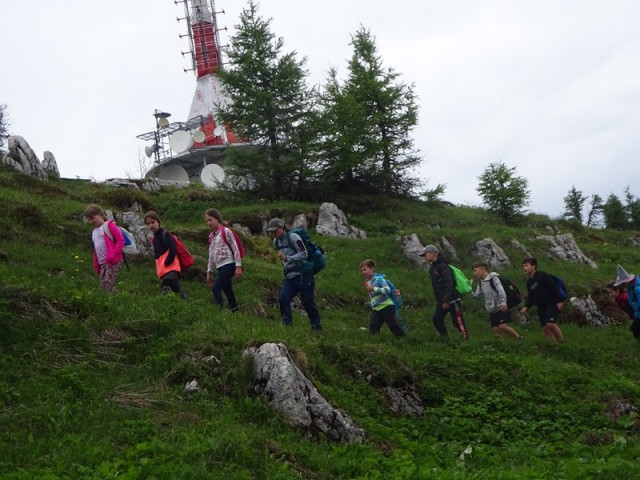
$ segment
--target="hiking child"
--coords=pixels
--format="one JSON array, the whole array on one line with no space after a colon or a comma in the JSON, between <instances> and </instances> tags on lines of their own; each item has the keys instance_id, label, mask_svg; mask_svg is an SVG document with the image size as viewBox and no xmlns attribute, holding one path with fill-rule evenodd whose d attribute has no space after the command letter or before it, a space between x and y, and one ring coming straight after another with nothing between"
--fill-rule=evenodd
<instances>
[{"instance_id":1,"label":"hiking child","mask_svg":"<svg viewBox=\"0 0 640 480\"><path fill-rule=\"evenodd\" d=\"M563 307L564 298L556 281L548 274L537 269L537 260L533 257L528 257L523 260L522 264L524 273L528 277L527 284L527 290L528 292L525 304L521 311L525 315L531 306L536 306L540 323L546 337L551 341L564 342L563 332L557 324L559 314Z\"/></svg>"},{"instance_id":2,"label":"hiking child","mask_svg":"<svg viewBox=\"0 0 640 480\"><path fill-rule=\"evenodd\" d=\"M369 329L371 334L375 334L379 333L382 326L385 322L395 337L403 337L405 333L396 316L396 308L391 295L392 293L389 284L382 275L376 273L376 265L374 261L370 259L366 259L360 263L360 271L365 279L364 288L368 293L370 305L372 309L370 320Z\"/></svg>"},{"instance_id":3,"label":"hiking child","mask_svg":"<svg viewBox=\"0 0 640 480\"><path fill-rule=\"evenodd\" d=\"M635 316L633 306L629 303L629 299L628 294L625 288L621 286L615 286L614 283L609 283L606 288L609 296L628 316L629 318L633 320Z\"/></svg>"},{"instance_id":4,"label":"hiking child","mask_svg":"<svg viewBox=\"0 0 640 480\"><path fill-rule=\"evenodd\" d=\"M433 245L426 245L419 256L424 257L426 262L430 263L430 267L429 272L436 301L436 304L432 319L434 326L442 337L448 337L448 333L444 323L444 319L447 313L451 315L453 326L459 330L464 340L468 340L468 332L464 320L461 303L461 295L457 292L452 272L447 258L439 252L437 247Z\"/></svg>"},{"instance_id":5,"label":"hiking child","mask_svg":"<svg viewBox=\"0 0 640 480\"><path fill-rule=\"evenodd\" d=\"M497 273L488 271L488 265L483 262L475 262L472 267L473 274L478 280L478 284L476 290L472 294L474 298L483 298L486 310L489 312L489 317L494 335L502 341L504 333L520 341L525 339L518 332L508 325L510 322L510 314L507 299L507 295Z\"/></svg>"},{"instance_id":6,"label":"hiking child","mask_svg":"<svg viewBox=\"0 0 640 480\"><path fill-rule=\"evenodd\" d=\"M116 285L122 265L124 259L123 252L125 241L123 235L117 225L113 220L106 221L106 216L104 210L99 206L94 204L87 207L84 213L85 217L94 228L92 232L92 239L94 247L93 263L95 272L99 274L100 280L100 288L113 293L117 293ZM109 231L110 235L105 232L106 227Z\"/></svg>"},{"instance_id":7,"label":"hiking child","mask_svg":"<svg viewBox=\"0 0 640 480\"><path fill-rule=\"evenodd\" d=\"M144 217L144 222L147 228L154 234L153 241L154 252L157 276L161 279L161 293L166 296L172 291L181 296L185 300L187 297L183 290L179 280L179 276L181 269L176 249L176 245L173 239L173 235L162 227L160 218L158 213L154 211L148 211Z\"/></svg>"},{"instance_id":8,"label":"hiking child","mask_svg":"<svg viewBox=\"0 0 640 480\"><path fill-rule=\"evenodd\" d=\"M242 260L238 244L232 231L225 226L221 215L218 210L212 208L205 211L204 219L211 231L209 235L209 251L206 283L212 290L215 303L221 308L225 307L222 294L224 292L231 311L235 313L238 309L238 305L233 288L232 279L240 280L243 276Z\"/></svg>"},{"instance_id":9,"label":"hiking child","mask_svg":"<svg viewBox=\"0 0 640 480\"><path fill-rule=\"evenodd\" d=\"M283 219L273 218L269 221L266 231L273 237L274 246L278 251L278 258L282 261L284 269L284 280L279 293L279 304L282 322L286 326L293 326L291 302L295 296L299 294L304 308L309 317L312 330L322 330L319 312L315 303L315 281L313 273L307 272L304 268L308 257L308 253L303 240L298 234L288 231Z\"/></svg>"},{"instance_id":10,"label":"hiking child","mask_svg":"<svg viewBox=\"0 0 640 480\"><path fill-rule=\"evenodd\" d=\"M621 265L617 265L617 277L613 286L618 287L626 288L629 303L633 308L634 313L632 324L630 328L636 340L640 340L640 284L637 275L627 273Z\"/></svg>"}]
</instances>

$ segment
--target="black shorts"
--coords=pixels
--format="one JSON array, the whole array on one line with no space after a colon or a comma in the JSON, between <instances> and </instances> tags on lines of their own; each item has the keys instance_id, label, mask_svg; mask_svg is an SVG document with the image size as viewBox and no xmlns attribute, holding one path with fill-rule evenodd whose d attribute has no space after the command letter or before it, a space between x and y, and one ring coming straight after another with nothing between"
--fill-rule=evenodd
<instances>
[{"instance_id":1,"label":"black shorts","mask_svg":"<svg viewBox=\"0 0 640 480\"><path fill-rule=\"evenodd\" d=\"M551 323L556 324L559 315L559 311L554 303L543 309L538 306L538 315L541 327L542 326L543 328L546 324Z\"/></svg>"},{"instance_id":2,"label":"black shorts","mask_svg":"<svg viewBox=\"0 0 640 480\"><path fill-rule=\"evenodd\" d=\"M496 312L490 313L490 321L492 327L496 327L502 324L510 323L510 314L509 310L505 311L499 310Z\"/></svg>"}]
</instances>

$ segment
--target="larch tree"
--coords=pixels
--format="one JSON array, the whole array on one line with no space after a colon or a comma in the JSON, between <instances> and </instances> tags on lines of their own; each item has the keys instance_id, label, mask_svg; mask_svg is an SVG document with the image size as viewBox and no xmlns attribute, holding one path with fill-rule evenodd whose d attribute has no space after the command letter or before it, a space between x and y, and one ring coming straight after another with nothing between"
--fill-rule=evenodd
<instances>
[{"instance_id":1,"label":"larch tree","mask_svg":"<svg viewBox=\"0 0 640 480\"><path fill-rule=\"evenodd\" d=\"M411 176L412 170L423 161L416 148L411 134L418 121L418 107L413 85L408 85L399 81L400 75L390 68L384 67L373 36L367 29L361 27L352 37L353 54L349 62L347 79L341 84L338 80L335 70L331 70L321 98L325 120L324 125L325 178L348 186L357 185L379 192L390 194L408 194L421 184L419 180Z\"/></svg>"},{"instance_id":2,"label":"larch tree","mask_svg":"<svg viewBox=\"0 0 640 480\"><path fill-rule=\"evenodd\" d=\"M268 199L296 197L305 188L302 184L313 170L307 161L307 144L313 137L313 95L306 82L308 73L305 69L306 59L298 60L296 52L283 53L284 40L276 37L271 30L271 19L266 20L259 15L256 2L250 1L247 8L243 9L234 35L226 52L229 60L229 67L218 74L230 99L230 104L220 106L222 118L240 138L251 144L253 148L232 149L227 158L227 170L232 177L240 180L234 187L244 188Z\"/></svg>"},{"instance_id":3,"label":"larch tree","mask_svg":"<svg viewBox=\"0 0 640 480\"><path fill-rule=\"evenodd\" d=\"M583 223L583 210L588 198L584 195L582 191L578 190L573 186L564 198L565 210L563 214L564 218L572 218L576 220L581 224Z\"/></svg>"}]
</instances>

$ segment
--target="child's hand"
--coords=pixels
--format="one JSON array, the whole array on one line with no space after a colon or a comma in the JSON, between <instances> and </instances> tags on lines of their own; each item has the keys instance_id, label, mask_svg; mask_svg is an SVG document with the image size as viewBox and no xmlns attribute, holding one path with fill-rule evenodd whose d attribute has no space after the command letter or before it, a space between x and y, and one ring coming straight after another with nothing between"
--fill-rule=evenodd
<instances>
[{"instance_id":1,"label":"child's hand","mask_svg":"<svg viewBox=\"0 0 640 480\"><path fill-rule=\"evenodd\" d=\"M373 291L373 287L367 282L365 280L364 285L365 289L370 293Z\"/></svg>"}]
</instances>

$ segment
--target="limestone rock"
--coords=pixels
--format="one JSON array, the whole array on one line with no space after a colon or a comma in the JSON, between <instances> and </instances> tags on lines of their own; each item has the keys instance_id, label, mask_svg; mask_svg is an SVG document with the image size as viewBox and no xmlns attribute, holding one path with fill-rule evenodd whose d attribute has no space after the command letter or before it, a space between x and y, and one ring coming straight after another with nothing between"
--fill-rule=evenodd
<instances>
[{"instance_id":1,"label":"limestone rock","mask_svg":"<svg viewBox=\"0 0 640 480\"><path fill-rule=\"evenodd\" d=\"M570 299L572 306L584 314L588 326L609 326L609 319L600 311L592 297L589 295L586 299L582 299L574 297Z\"/></svg>"},{"instance_id":2,"label":"limestone rock","mask_svg":"<svg viewBox=\"0 0 640 480\"><path fill-rule=\"evenodd\" d=\"M495 243L495 241L490 238L485 238L485 239L477 241L475 245L474 254L476 256L486 263L491 268L503 268L511 266L511 263L508 257L502 248Z\"/></svg>"},{"instance_id":3,"label":"limestone rock","mask_svg":"<svg viewBox=\"0 0 640 480\"><path fill-rule=\"evenodd\" d=\"M421 257L419 255L422 251L424 247L416 234L411 234L411 235L400 238L401 244L402 253L411 261L417 266L422 269L427 270L429 269L429 264Z\"/></svg>"},{"instance_id":4,"label":"limestone rock","mask_svg":"<svg viewBox=\"0 0 640 480\"><path fill-rule=\"evenodd\" d=\"M45 151L43 157L42 167L47 174L50 178L59 179L60 175L57 163L53 153L49 151Z\"/></svg>"},{"instance_id":5,"label":"limestone rock","mask_svg":"<svg viewBox=\"0 0 640 480\"><path fill-rule=\"evenodd\" d=\"M292 361L287 349L283 344L266 343L258 348L245 351L245 355L252 355L254 360L253 366L254 388L277 412L286 417L292 426L310 431L321 431L329 438L335 441L361 443L365 434L363 430L355 424L347 414L331 406L327 400L323 398L315 387Z\"/></svg>"},{"instance_id":6,"label":"limestone rock","mask_svg":"<svg viewBox=\"0 0 640 480\"><path fill-rule=\"evenodd\" d=\"M231 226L235 231L240 232L247 236L252 236L251 232L249 228L238 223L235 223L231 225Z\"/></svg>"},{"instance_id":7,"label":"limestone rock","mask_svg":"<svg viewBox=\"0 0 640 480\"><path fill-rule=\"evenodd\" d=\"M524 257L533 257L533 254L523 245L517 240L512 238L511 242L514 247L518 249L522 253Z\"/></svg>"},{"instance_id":8,"label":"limestone rock","mask_svg":"<svg viewBox=\"0 0 640 480\"><path fill-rule=\"evenodd\" d=\"M382 389L383 392L389 401L391 410L395 413L408 416L414 418L422 416L424 412L423 404L413 385L401 388L396 388L389 386Z\"/></svg>"},{"instance_id":9,"label":"limestone rock","mask_svg":"<svg viewBox=\"0 0 640 480\"><path fill-rule=\"evenodd\" d=\"M47 180L47 175L43 168L41 163L37 156L26 140L22 136L9 136L7 141L8 151L2 160L4 164L28 175Z\"/></svg>"},{"instance_id":10,"label":"limestone rock","mask_svg":"<svg viewBox=\"0 0 640 480\"><path fill-rule=\"evenodd\" d=\"M348 224L346 217L342 211L333 203L326 202L320 205L318 222L315 230L321 235L326 236L331 236L355 238L366 238L366 232L359 229Z\"/></svg>"},{"instance_id":11,"label":"limestone rock","mask_svg":"<svg viewBox=\"0 0 640 480\"><path fill-rule=\"evenodd\" d=\"M455 247L443 236L442 238L441 236L441 243L443 248L447 251L449 255L448 256L450 260L459 260Z\"/></svg>"},{"instance_id":12,"label":"limestone rock","mask_svg":"<svg viewBox=\"0 0 640 480\"><path fill-rule=\"evenodd\" d=\"M550 250L553 257L557 259L573 263L585 264L593 268L597 268L597 264L582 253L571 234L561 234L554 236L539 236L535 238L546 240L550 245Z\"/></svg>"},{"instance_id":13,"label":"limestone rock","mask_svg":"<svg viewBox=\"0 0 640 480\"><path fill-rule=\"evenodd\" d=\"M291 224L292 229L293 228L299 228L299 227L303 228L308 229L308 223L307 218L305 214L300 214L296 216L295 216Z\"/></svg>"},{"instance_id":14,"label":"limestone rock","mask_svg":"<svg viewBox=\"0 0 640 480\"><path fill-rule=\"evenodd\" d=\"M104 181L104 185L111 187L118 188L123 188L135 190L139 190L139 186L135 183L129 180L125 179L116 178L112 178Z\"/></svg>"},{"instance_id":15,"label":"limestone rock","mask_svg":"<svg viewBox=\"0 0 640 480\"><path fill-rule=\"evenodd\" d=\"M153 242L152 244L153 235L144 224L142 218L136 212L128 211L118 215L117 223L124 227L132 233L136 241L137 250L140 255L149 256L154 256Z\"/></svg>"}]
</instances>

